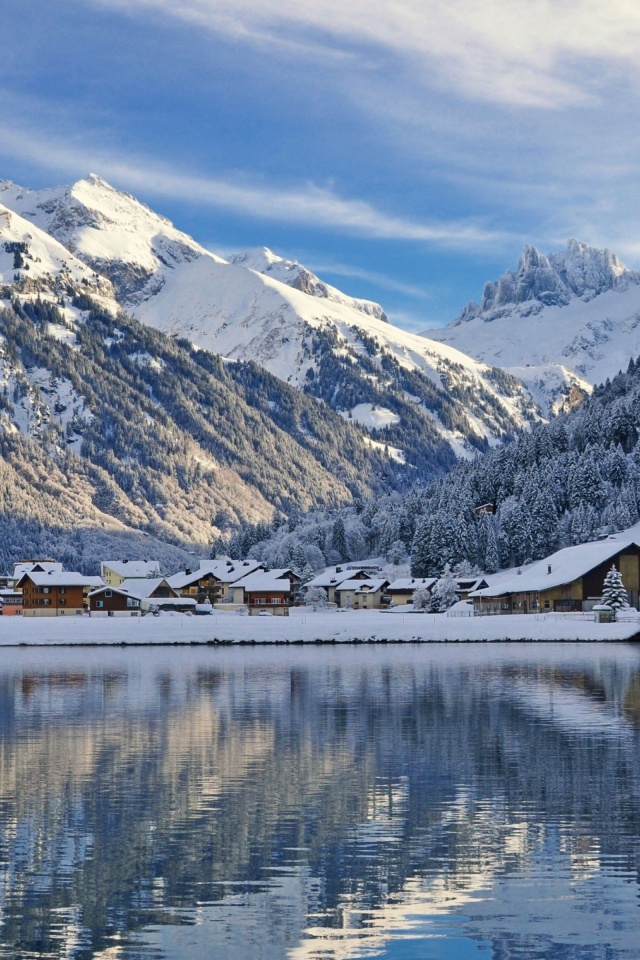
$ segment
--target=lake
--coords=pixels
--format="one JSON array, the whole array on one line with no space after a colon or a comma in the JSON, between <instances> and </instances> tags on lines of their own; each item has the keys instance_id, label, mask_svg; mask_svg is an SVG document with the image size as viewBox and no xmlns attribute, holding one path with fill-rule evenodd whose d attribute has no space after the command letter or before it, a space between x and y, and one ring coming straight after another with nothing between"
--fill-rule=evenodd
<instances>
[{"instance_id":1,"label":"lake","mask_svg":"<svg viewBox=\"0 0 640 960\"><path fill-rule=\"evenodd\" d=\"M0 664L0 958L97 958L101 960L308 960L382 957L391 960L638 960L640 946L640 647L630 644L506 644L248 648L3 649Z\"/></svg>"}]
</instances>

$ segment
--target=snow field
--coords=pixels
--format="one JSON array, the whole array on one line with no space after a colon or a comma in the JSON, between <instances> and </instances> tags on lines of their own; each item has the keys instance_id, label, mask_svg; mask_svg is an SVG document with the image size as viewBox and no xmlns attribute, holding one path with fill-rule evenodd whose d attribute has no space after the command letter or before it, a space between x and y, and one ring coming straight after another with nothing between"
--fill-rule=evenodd
<instances>
[{"instance_id":1,"label":"snow field","mask_svg":"<svg viewBox=\"0 0 640 960\"><path fill-rule=\"evenodd\" d=\"M599 642L631 640L638 635L638 622L599 624L589 620L528 615L473 618L411 613L391 615L378 611L352 611L308 612L300 607L289 617L252 617L233 614L216 614L202 617L168 614L138 618L92 618L85 616L43 618L0 617L0 646L64 645L209 644L355 643L414 642L422 643L528 641L568 641Z\"/></svg>"}]
</instances>

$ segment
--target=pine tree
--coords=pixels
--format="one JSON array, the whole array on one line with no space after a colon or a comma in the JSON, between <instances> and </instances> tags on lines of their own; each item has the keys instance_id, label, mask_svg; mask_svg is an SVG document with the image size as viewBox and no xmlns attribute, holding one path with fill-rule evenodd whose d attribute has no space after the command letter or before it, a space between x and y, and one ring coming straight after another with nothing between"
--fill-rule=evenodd
<instances>
[{"instance_id":1,"label":"pine tree","mask_svg":"<svg viewBox=\"0 0 640 960\"><path fill-rule=\"evenodd\" d=\"M432 596L431 592L427 587L421 586L416 589L413 594L413 598L412 602L414 610L425 610L430 609Z\"/></svg>"},{"instance_id":2,"label":"pine tree","mask_svg":"<svg viewBox=\"0 0 640 960\"><path fill-rule=\"evenodd\" d=\"M627 592L624 586L621 574L613 565L605 577L603 587L602 602L613 610L613 618L615 621L618 610L623 609L629 606Z\"/></svg>"},{"instance_id":3,"label":"pine tree","mask_svg":"<svg viewBox=\"0 0 640 960\"><path fill-rule=\"evenodd\" d=\"M348 557L345 527L344 522L340 516L335 521L333 525L331 544L333 549L339 554L341 561L345 561Z\"/></svg>"},{"instance_id":4,"label":"pine tree","mask_svg":"<svg viewBox=\"0 0 640 960\"><path fill-rule=\"evenodd\" d=\"M456 591L457 585L456 581L447 563L444 569L442 576L438 581L434 588L433 595L437 598L438 604L437 609L442 612L446 610L454 604L458 598Z\"/></svg>"}]
</instances>

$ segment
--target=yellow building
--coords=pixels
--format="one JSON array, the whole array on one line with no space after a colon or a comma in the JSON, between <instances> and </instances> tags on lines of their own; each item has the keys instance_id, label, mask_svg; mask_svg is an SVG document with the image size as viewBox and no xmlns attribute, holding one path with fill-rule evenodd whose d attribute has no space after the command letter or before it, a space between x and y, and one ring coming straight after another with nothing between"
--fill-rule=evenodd
<instances>
[{"instance_id":1,"label":"yellow building","mask_svg":"<svg viewBox=\"0 0 640 960\"><path fill-rule=\"evenodd\" d=\"M118 587L127 579L139 579L156 578L160 576L160 566L158 561L138 560L101 561L101 577L107 587Z\"/></svg>"}]
</instances>

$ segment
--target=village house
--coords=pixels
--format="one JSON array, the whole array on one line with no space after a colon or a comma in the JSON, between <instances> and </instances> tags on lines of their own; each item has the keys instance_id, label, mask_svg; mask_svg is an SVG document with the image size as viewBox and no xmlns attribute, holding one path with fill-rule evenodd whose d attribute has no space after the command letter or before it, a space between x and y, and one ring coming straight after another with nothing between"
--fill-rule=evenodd
<instances>
[{"instance_id":1,"label":"village house","mask_svg":"<svg viewBox=\"0 0 640 960\"><path fill-rule=\"evenodd\" d=\"M182 596L194 598L199 603L209 602L213 604L223 602L228 599L231 585L236 581L250 573L260 570L264 571L266 567L261 563L253 560L241 561L234 561L226 559L202 561L198 568L188 568L169 577L167 582Z\"/></svg>"},{"instance_id":2,"label":"village house","mask_svg":"<svg viewBox=\"0 0 640 960\"><path fill-rule=\"evenodd\" d=\"M338 586L348 580L356 580L361 581L371 579L370 574L365 570L361 568L355 570L351 567L337 566L327 568L323 573L319 574L306 584L306 588L318 587L324 590L330 603L338 603L338 598L336 594L336 590Z\"/></svg>"},{"instance_id":3,"label":"village house","mask_svg":"<svg viewBox=\"0 0 640 960\"><path fill-rule=\"evenodd\" d=\"M545 559L529 565L509 575L499 577L494 585L473 591L474 615L524 613L567 612L589 610L600 601L605 577L612 565L621 573L630 604L637 607L640 593L640 546L634 541L625 541L610 537L604 540L566 548Z\"/></svg>"},{"instance_id":4,"label":"village house","mask_svg":"<svg viewBox=\"0 0 640 960\"><path fill-rule=\"evenodd\" d=\"M120 586L125 580L130 579L156 578L160 576L160 566L158 561L140 560L126 560L101 561L101 578L108 587Z\"/></svg>"},{"instance_id":5,"label":"village house","mask_svg":"<svg viewBox=\"0 0 640 960\"><path fill-rule=\"evenodd\" d=\"M430 593L437 582L437 578L399 578L389 584L387 591L392 604L396 606L409 604L413 603L413 598L414 594L417 589L427 589Z\"/></svg>"},{"instance_id":6,"label":"village house","mask_svg":"<svg viewBox=\"0 0 640 960\"><path fill-rule=\"evenodd\" d=\"M36 572L24 573L16 584L16 590L21 591L23 616L55 616L81 614L86 608L85 599L90 590L102 582L100 578L88 576L75 572L51 571L42 573Z\"/></svg>"},{"instance_id":7,"label":"village house","mask_svg":"<svg viewBox=\"0 0 640 960\"><path fill-rule=\"evenodd\" d=\"M100 586L89 594L89 606L92 616L136 616L154 609L163 610L175 610L181 612L193 611L197 603L194 598L183 597L171 586L166 578L134 578L123 581L118 587Z\"/></svg>"},{"instance_id":8,"label":"village house","mask_svg":"<svg viewBox=\"0 0 640 960\"><path fill-rule=\"evenodd\" d=\"M286 568L268 571L258 570L248 574L241 579L231 584L230 589L231 599L234 604L247 605L250 614L255 615L267 610L276 615L288 616L290 607L298 604L300 585L300 577L290 569Z\"/></svg>"},{"instance_id":9,"label":"village house","mask_svg":"<svg viewBox=\"0 0 640 960\"><path fill-rule=\"evenodd\" d=\"M390 580L381 578L363 580L352 578L341 583L336 589L336 594L338 598L338 604L339 608L356 609L378 609L384 606L388 606L390 601L387 590Z\"/></svg>"},{"instance_id":10,"label":"village house","mask_svg":"<svg viewBox=\"0 0 640 960\"><path fill-rule=\"evenodd\" d=\"M22 614L22 592L13 590L9 588L0 588L0 614L4 616L17 615Z\"/></svg>"}]
</instances>

